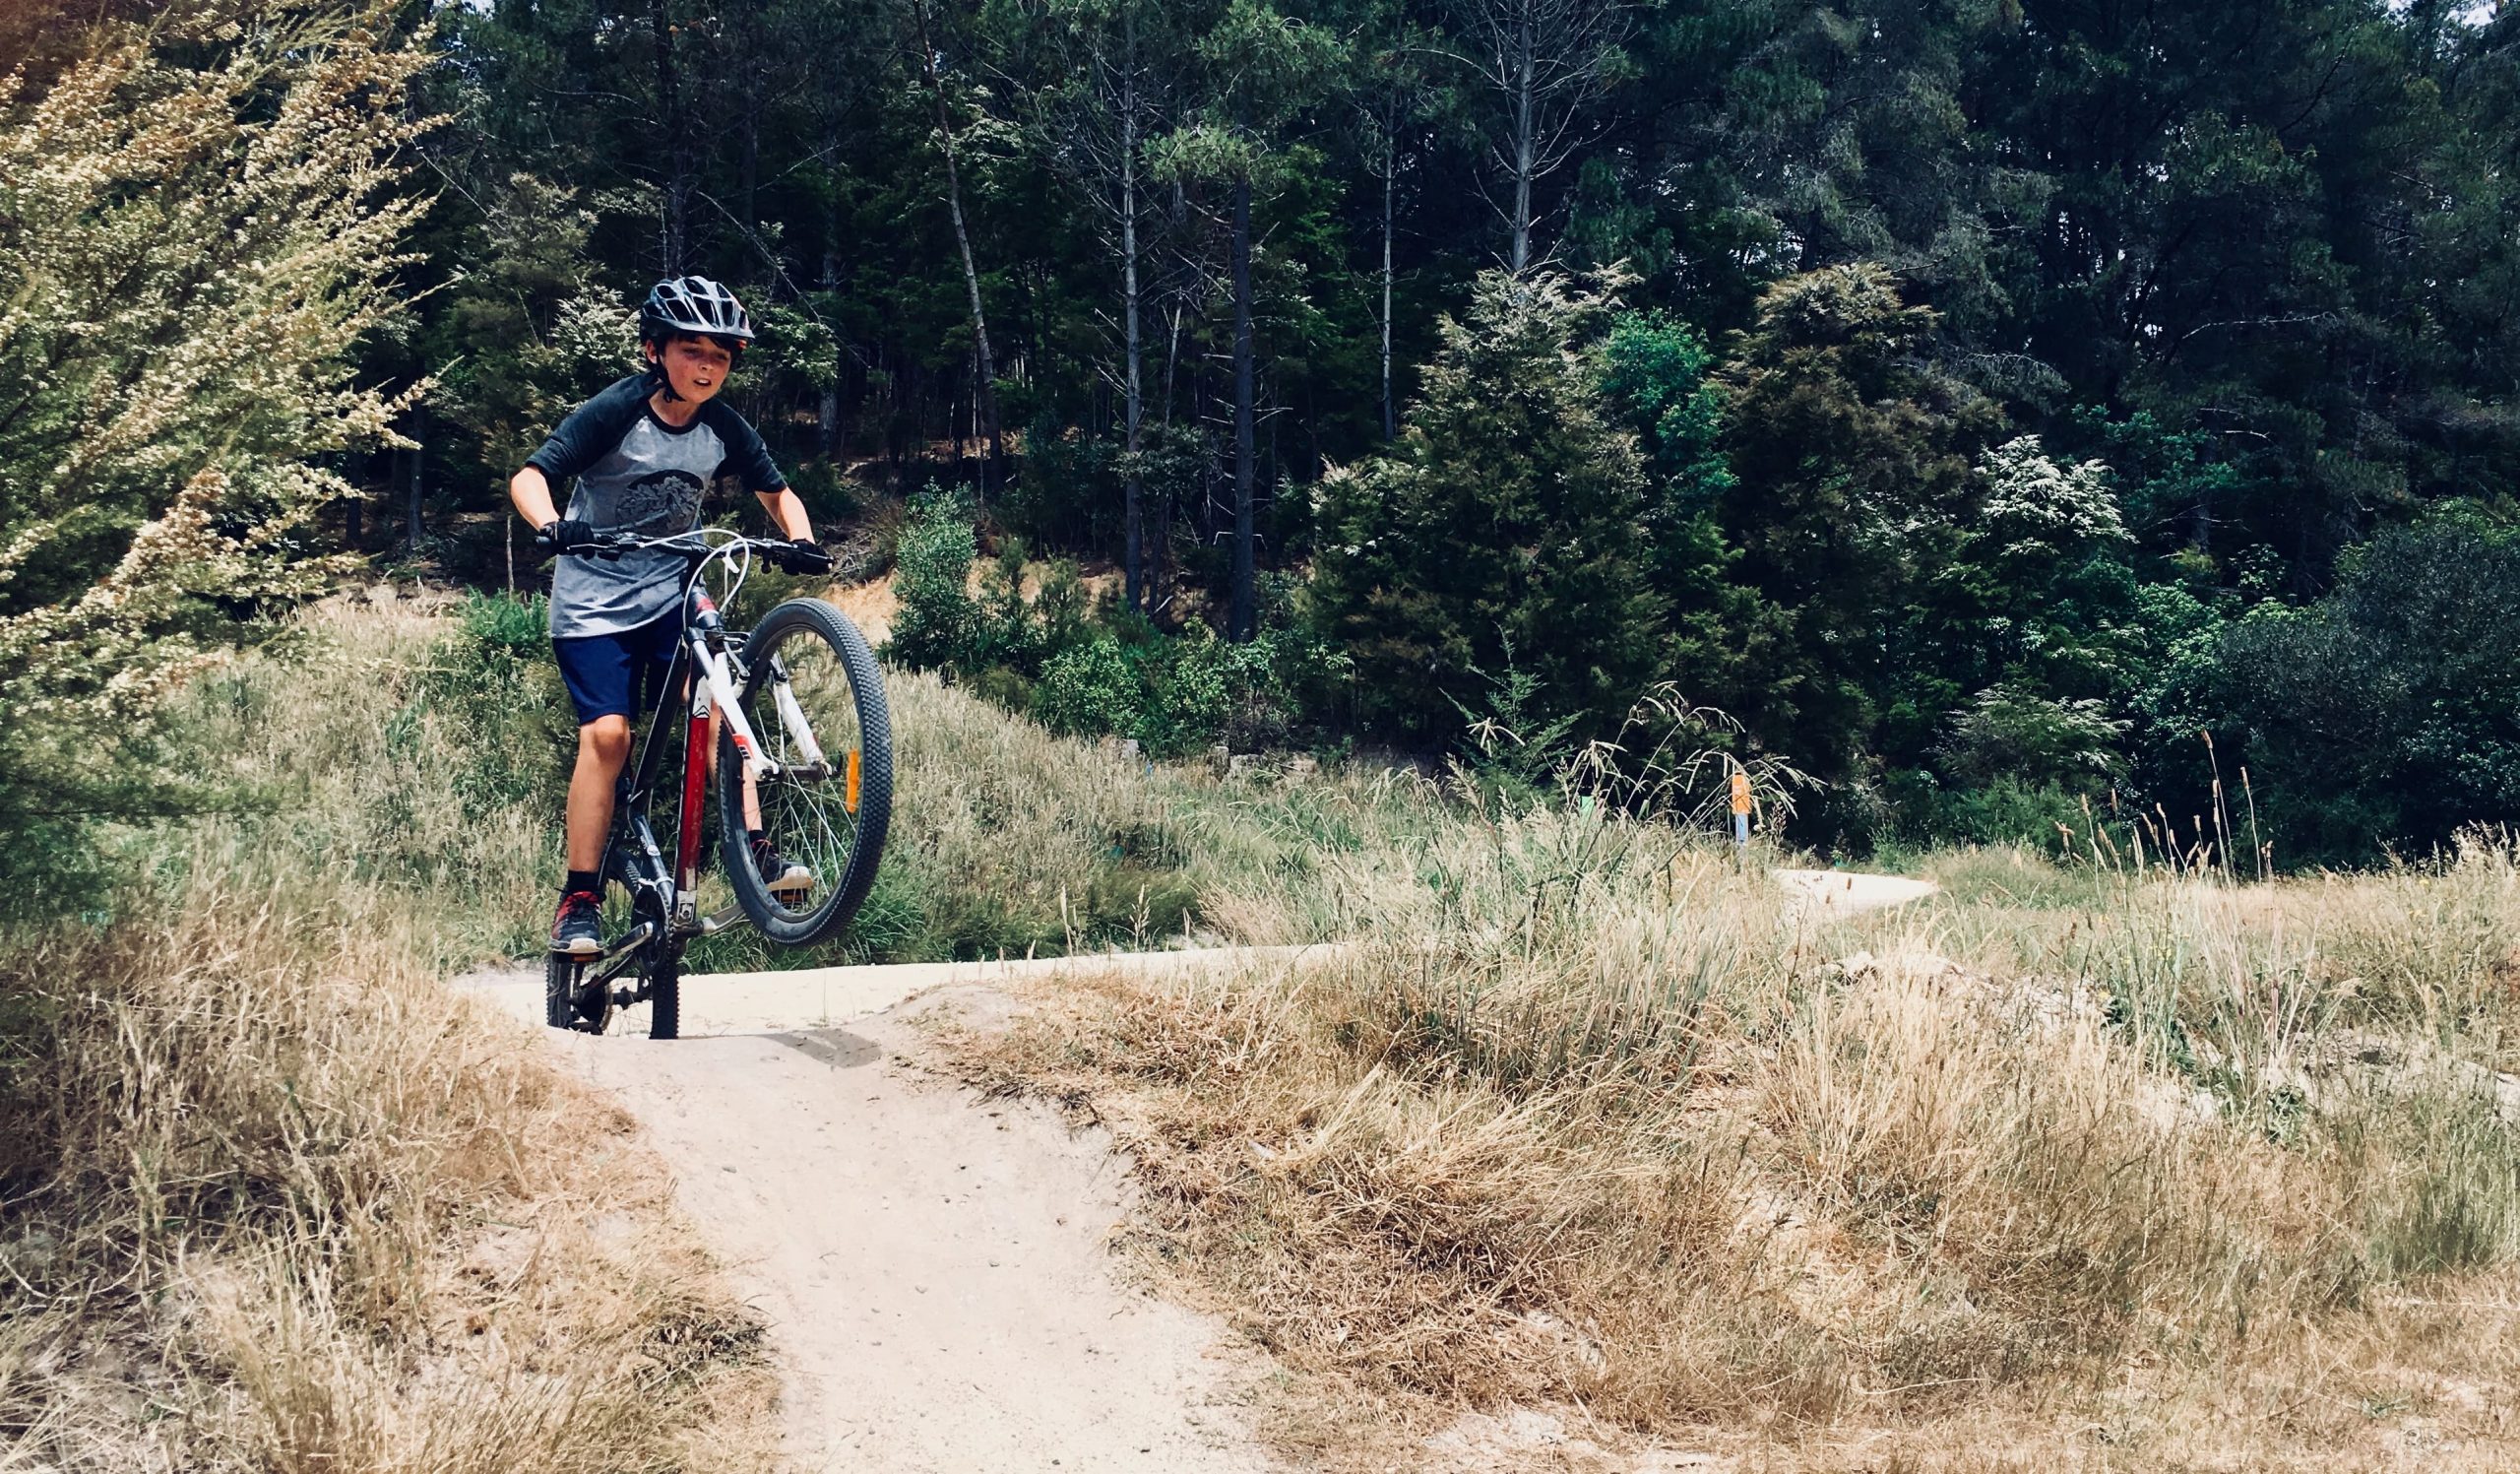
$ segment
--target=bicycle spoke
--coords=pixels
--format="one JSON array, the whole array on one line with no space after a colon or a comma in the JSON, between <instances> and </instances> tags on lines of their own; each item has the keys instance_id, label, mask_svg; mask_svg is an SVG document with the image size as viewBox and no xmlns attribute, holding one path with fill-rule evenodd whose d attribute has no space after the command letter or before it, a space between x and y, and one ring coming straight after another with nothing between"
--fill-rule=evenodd
<instances>
[{"instance_id":1,"label":"bicycle spoke","mask_svg":"<svg viewBox=\"0 0 2520 1474\"><path fill-rule=\"evenodd\" d=\"M788 776L805 765L805 747L776 702L775 687L764 686L753 703L766 745L783 772L760 793L765 829L781 853L812 869L818 886L837 884L854 845L854 820L845 819L840 829L833 827L828 802L817 790L830 779L803 780ZM800 911L780 902L782 910L796 914L808 913L821 902L818 897ZM825 765L832 766L828 750L824 752ZM791 672L789 691L797 691Z\"/></svg>"},{"instance_id":2,"label":"bicycle spoke","mask_svg":"<svg viewBox=\"0 0 2520 1474\"><path fill-rule=\"evenodd\" d=\"M890 768L874 768L873 807L860 814L854 778L869 737L860 725L883 715L881 687L862 642L841 617L800 601L773 611L748 637L752 665L739 700L762 754L776 769L752 787L753 813L772 851L805 875L803 888L773 892L753 882L754 870L743 868L742 897L763 929L792 944L818 937L847 923L864 897L889 817ZM873 739L879 764L889 747L889 723ZM729 830L729 856L742 848L741 829Z\"/></svg>"}]
</instances>

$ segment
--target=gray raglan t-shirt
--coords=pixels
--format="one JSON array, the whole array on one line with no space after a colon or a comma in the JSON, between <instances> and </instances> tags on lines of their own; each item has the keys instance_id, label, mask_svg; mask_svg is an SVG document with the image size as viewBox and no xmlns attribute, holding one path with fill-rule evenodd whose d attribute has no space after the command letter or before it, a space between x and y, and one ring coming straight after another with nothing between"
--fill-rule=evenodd
<instances>
[{"instance_id":1,"label":"gray raglan t-shirt","mask_svg":"<svg viewBox=\"0 0 2520 1474\"><path fill-rule=\"evenodd\" d=\"M657 417L649 403L654 381L643 373L619 380L572 413L528 461L556 486L564 478L577 478L564 515L587 522L598 532L661 538L697 527L704 493L720 475L737 475L746 490L772 494L788 486L760 437L738 413L715 399L704 403L690 425L677 429ZM675 553L632 552L614 561L570 554L554 560L549 631L555 639L627 632L675 611L688 564Z\"/></svg>"}]
</instances>

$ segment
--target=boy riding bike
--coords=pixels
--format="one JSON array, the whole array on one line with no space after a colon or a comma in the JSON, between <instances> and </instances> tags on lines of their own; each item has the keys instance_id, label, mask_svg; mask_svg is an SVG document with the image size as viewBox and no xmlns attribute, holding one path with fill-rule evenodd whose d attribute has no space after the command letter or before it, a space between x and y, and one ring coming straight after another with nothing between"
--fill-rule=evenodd
<instances>
[{"instance_id":1,"label":"boy riding bike","mask_svg":"<svg viewBox=\"0 0 2520 1474\"><path fill-rule=\"evenodd\" d=\"M510 481L510 498L546 552L565 553L618 533L653 538L688 532L699 524L703 493L722 475L737 476L795 546L784 560L790 573L827 572L833 563L815 541L808 515L751 425L716 397L754 333L748 314L727 288L705 277L689 276L657 284L642 307L639 336L647 369L616 382L571 413ZM599 924L601 869L617 781L630 753L633 721L644 705L667 694L657 690L681 638L685 563L677 554L636 550L604 557L560 556L553 572L549 624L554 650L580 724L579 745L566 804L566 867L549 942L554 953L590 958L601 950ZM756 828L752 835L752 861L774 893L807 889L815 880L807 866L786 860ZM576 478L565 517L555 509L552 485Z\"/></svg>"}]
</instances>

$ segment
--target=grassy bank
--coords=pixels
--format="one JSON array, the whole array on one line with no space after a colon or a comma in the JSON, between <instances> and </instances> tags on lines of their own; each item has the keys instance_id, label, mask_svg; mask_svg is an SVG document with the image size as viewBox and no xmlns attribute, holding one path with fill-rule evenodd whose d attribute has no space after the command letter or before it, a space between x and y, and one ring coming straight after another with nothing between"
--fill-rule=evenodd
<instances>
[{"instance_id":1,"label":"grassy bank","mask_svg":"<svg viewBox=\"0 0 2520 1474\"><path fill-rule=\"evenodd\" d=\"M892 852L863 927L831 957L915 958L1199 939L1354 942L1303 965L1235 975L1060 983L1012 1034L958 1045L984 1078L1092 1109L1135 1154L1145 1260L1227 1312L1292 1372L1274 1430L1291 1452L1330 1467L1586 1465L1573 1443L1425 1442L1467 1409L1542 1408L1603 1449L1654 1442L1738 1455L1742 1467L2496 1467L2509 1463L2520 1235L2520 1064L2508 1030L2520 964L2520 866L2483 842L2454 864L2263 885L2060 866L2007 850L1921 857L1943 893L1917 908L1845 920L1806 910L1700 836L1596 809L1502 805L1391 772L1210 774L1062 739L925 677L893 678L902 776ZM627 1130L439 980L536 946L547 912L567 714L529 610L415 607L332 603L301 619L290 662L258 661L193 687L182 732L202 771L239 796L226 814L122 836L112 902L0 948L0 1465L493 1468L737 1468L771 1458L757 1328L719 1295ZM747 942L721 939L698 966L758 966Z\"/></svg>"},{"instance_id":2,"label":"grassy bank","mask_svg":"<svg viewBox=\"0 0 2520 1474\"><path fill-rule=\"evenodd\" d=\"M452 967L514 944L534 927L540 827L456 737L412 718L398 694L475 677L440 663L446 621L409 610L329 606L303 620L292 661L256 660L193 688L174 738L189 770L223 793L227 814L118 834L108 849L119 881L71 920L15 925L0 940L0 1467L41 1469L588 1471L766 1468L776 1463L775 1388L754 1315L727 1296L627 1119L554 1072L525 1031L481 1011L443 981Z\"/></svg>"},{"instance_id":3,"label":"grassy bank","mask_svg":"<svg viewBox=\"0 0 2520 1474\"><path fill-rule=\"evenodd\" d=\"M1358 937L1314 965L1224 978L1121 981L1047 996L1036 1022L975 1055L1005 1086L1090 1101L1136 1151L1153 1209L1150 1240L1290 1364L1378 1395L1375 1414L1292 1411L1281 1433L1315 1458L1372 1468L1464 1406L1538 1405L1621 1440L1673 1440L1778 1467L2017 1467L2027 1461L2148 1467L2506 1466L2520 1279L2520 1077L2508 1024L2520 967L2520 873L2507 847L2481 844L2453 865L2262 885L2060 868L2012 851L1927 857L1946 891L1918 909L1841 921L1815 916L1707 844L1652 825L1547 809L1485 815L1390 779L1252 791L1239 808L1263 843L1227 888L1247 931ZM1373 1431L1397 1407L1410 1429L1397 1446Z\"/></svg>"},{"instance_id":4,"label":"grassy bank","mask_svg":"<svg viewBox=\"0 0 2520 1474\"><path fill-rule=\"evenodd\" d=\"M254 768L296 763L327 775L290 839L296 865L350 867L442 912L441 947L449 964L537 948L559 870L561 786L576 731L535 606L472 598L428 617L366 609L314 621L332 669L361 673L361 720L315 739L330 749L317 754L278 694L233 681L202 705L211 747L250 753ZM1059 741L928 675L894 673L888 679L896 736L896 824L875 888L849 935L817 949L770 949L741 928L694 945L691 967L721 971L1010 955L1160 940L1183 930L1217 868L1175 824L1175 783L1107 748ZM788 588L765 575L735 615L755 616ZM723 882L704 876L704 909L724 904Z\"/></svg>"},{"instance_id":5,"label":"grassy bank","mask_svg":"<svg viewBox=\"0 0 2520 1474\"><path fill-rule=\"evenodd\" d=\"M209 811L106 836L103 885L59 919L15 924L0 938L0 1468L736 1470L776 1463L771 1378L750 1313L726 1299L627 1120L552 1071L524 1031L478 1010L447 978L539 950L559 863L558 798L574 732L535 608L502 601L354 597L304 610L270 653L202 678L181 694L165 740ZM1203 930L1198 895L1218 877L1176 825L1166 786L1113 752L1057 742L929 679L897 682L903 818L863 924L837 948L772 956L739 932L694 952L698 969L1050 951Z\"/></svg>"}]
</instances>

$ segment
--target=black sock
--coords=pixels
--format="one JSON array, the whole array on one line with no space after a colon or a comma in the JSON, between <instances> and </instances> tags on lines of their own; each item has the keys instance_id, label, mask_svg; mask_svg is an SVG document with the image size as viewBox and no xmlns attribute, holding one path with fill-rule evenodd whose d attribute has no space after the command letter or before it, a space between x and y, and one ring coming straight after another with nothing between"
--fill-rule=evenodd
<instances>
[{"instance_id":1,"label":"black sock","mask_svg":"<svg viewBox=\"0 0 2520 1474\"><path fill-rule=\"evenodd\" d=\"M563 897L578 892L595 893L598 891L599 879L597 871L572 869L567 871L560 890Z\"/></svg>"},{"instance_id":2,"label":"black sock","mask_svg":"<svg viewBox=\"0 0 2520 1474\"><path fill-rule=\"evenodd\" d=\"M766 833L763 829L756 828L747 830L748 844L756 850L767 843Z\"/></svg>"}]
</instances>

